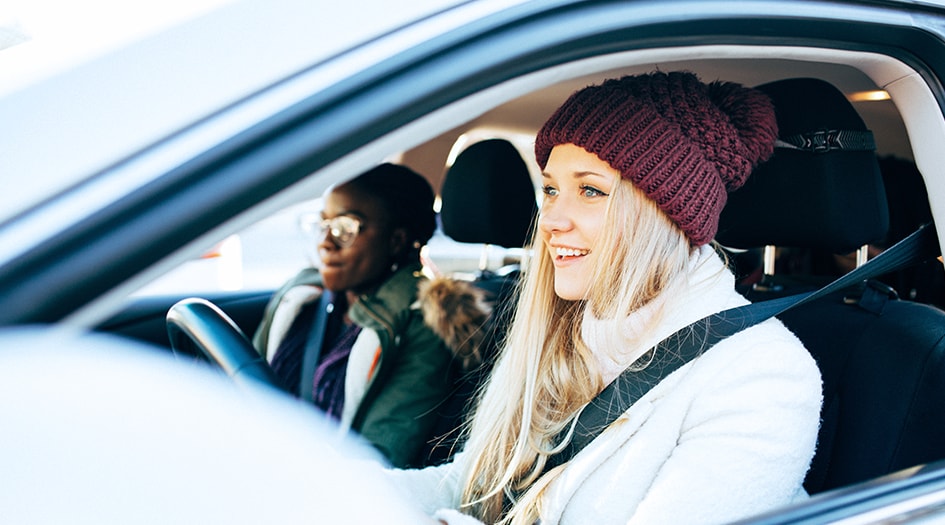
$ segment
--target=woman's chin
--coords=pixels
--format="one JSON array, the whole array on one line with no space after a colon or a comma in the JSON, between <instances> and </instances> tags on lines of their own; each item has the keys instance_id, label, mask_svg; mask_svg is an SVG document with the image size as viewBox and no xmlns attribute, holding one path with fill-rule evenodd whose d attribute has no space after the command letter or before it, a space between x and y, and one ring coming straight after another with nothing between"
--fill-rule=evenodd
<instances>
[{"instance_id":1,"label":"woman's chin","mask_svg":"<svg viewBox=\"0 0 945 525\"><path fill-rule=\"evenodd\" d=\"M585 299L587 295L587 288L582 286L569 286L566 284L559 285L556 281L555 286L555 292L558 297L564 300L572 301L576 301Z\"/></svg>"},{"instance_id":2,"label":"woman's chin","mask_svg":"<svg viewBox=\"0 0 945 525\"><path fill-rule=\"evenodd\" d=\"M321 273L323 286L330 291L337 292L346 289L347 285L343 273L323 268Z\"/></svg>"}]
</instances>

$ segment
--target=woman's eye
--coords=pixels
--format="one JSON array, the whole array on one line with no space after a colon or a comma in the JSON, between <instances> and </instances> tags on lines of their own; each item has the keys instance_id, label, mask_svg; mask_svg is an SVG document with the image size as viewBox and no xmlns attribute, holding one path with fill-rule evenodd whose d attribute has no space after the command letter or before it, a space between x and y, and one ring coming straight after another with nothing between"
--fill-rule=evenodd
<instances>
[{"instance_id":1,"label":"woman's eye","mask_svg":"<svg viewBox=\"0 0 945 525\"><path fill-rule=\"evenodd\" d=\"M604 197L608 196L608 194L592 186L583 185L585 186L581 186L581 191L584 197Z\"/></svg>"},{"instance_id":2,"label":"woman's eye","mask_svg":"<svg viewBox=\"0 0 945 525\"><path fill-rule=\"evenodd\" d=\"M556 196L558 192L558 190L552 186L548 185L542 187L542 189L543 193L547 196Z\"/></svg>"}]
</instances>

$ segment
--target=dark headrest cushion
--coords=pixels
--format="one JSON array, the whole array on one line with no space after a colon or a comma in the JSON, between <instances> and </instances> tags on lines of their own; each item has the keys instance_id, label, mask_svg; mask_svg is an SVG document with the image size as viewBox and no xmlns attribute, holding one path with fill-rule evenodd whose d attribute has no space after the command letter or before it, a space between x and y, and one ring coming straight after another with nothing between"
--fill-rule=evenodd
<instances>
[{"instance_id":1,"label":"dark headrest cushion","mask_svg":"<svg viewBox=\"0 0 945 525\"><path fill-rule=\"evenodd\" d=\"M779 143L772 158L754 171L744 186L731 194L721 216L716 240L724 246L735 248L750 248L768 245L817 248L845 254L865 244L882 242L889 223L885 194L871 135L860 117L845 96L831 84L817 79L800 78L774 82L757 87L770 96L775 105L779 129Z\"/></svg>"},{"instance_id":2,"label":"dark headrest cushion","mask_svg":"<svg viewBox=\"0 0 945 525\"><path fill-rule=\"evenodd\" d=\"M446 174L441 193L441 216L444 233L457 242L494 244L509 248L522 247L526 244L533 219L537 212L536 193L526 164L514 146L506 140L492 139L473 144L458 155L455 161Z\"/></svg>"}]
</instances>

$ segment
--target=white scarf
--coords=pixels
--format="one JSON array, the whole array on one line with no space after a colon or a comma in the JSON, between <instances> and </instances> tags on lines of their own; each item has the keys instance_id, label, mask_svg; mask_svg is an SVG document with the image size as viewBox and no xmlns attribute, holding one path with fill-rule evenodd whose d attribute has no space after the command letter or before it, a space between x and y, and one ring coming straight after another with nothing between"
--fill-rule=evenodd
<instances>
[{"instance_id":1,"label":"white scarf","mask_svg":"<svg viewBox=\"0 0 945 525\"><path fill-rule=\"evenodd\" d=\"M589 308L585 309L582 323L581 336L598 361L602 377L605 384L610 382L648 350L675 331L717 311L720 300L728 307L736 305L728 297L734 289L734 277L711 246L704 245L692 253L689 262L688 284L678 289L681 297L668 298L666 294L661 294L623 319L598 319ZM655 329L650 330L655 315L670 302L675 305L686 304L686 308L674 309L662 312L662 318ZM694 308L692 302L697 302Z\"/></svg>"}]
</instances>

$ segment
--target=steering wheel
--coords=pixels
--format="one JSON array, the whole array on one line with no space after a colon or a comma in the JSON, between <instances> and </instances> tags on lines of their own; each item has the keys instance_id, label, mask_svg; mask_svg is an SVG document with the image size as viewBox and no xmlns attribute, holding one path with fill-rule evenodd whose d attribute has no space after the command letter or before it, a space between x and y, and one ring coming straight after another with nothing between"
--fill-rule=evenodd
<instances>
[{"instance_id":1,"label":"steering wheel","mask_svg":"<svg viewBox=\"0 0 945 525\"><path fill-rule=\"evenodd\" d=\"M282 390L281 383L265 359L258 353L244 333L220 308L205 299L189 298L178 302L171 307L166 316L167 329L172 349L177 352L191 345L196 346L210 361L216 364L229 376L238 383L264 384Z\"/></svg>"}]
</instances>

